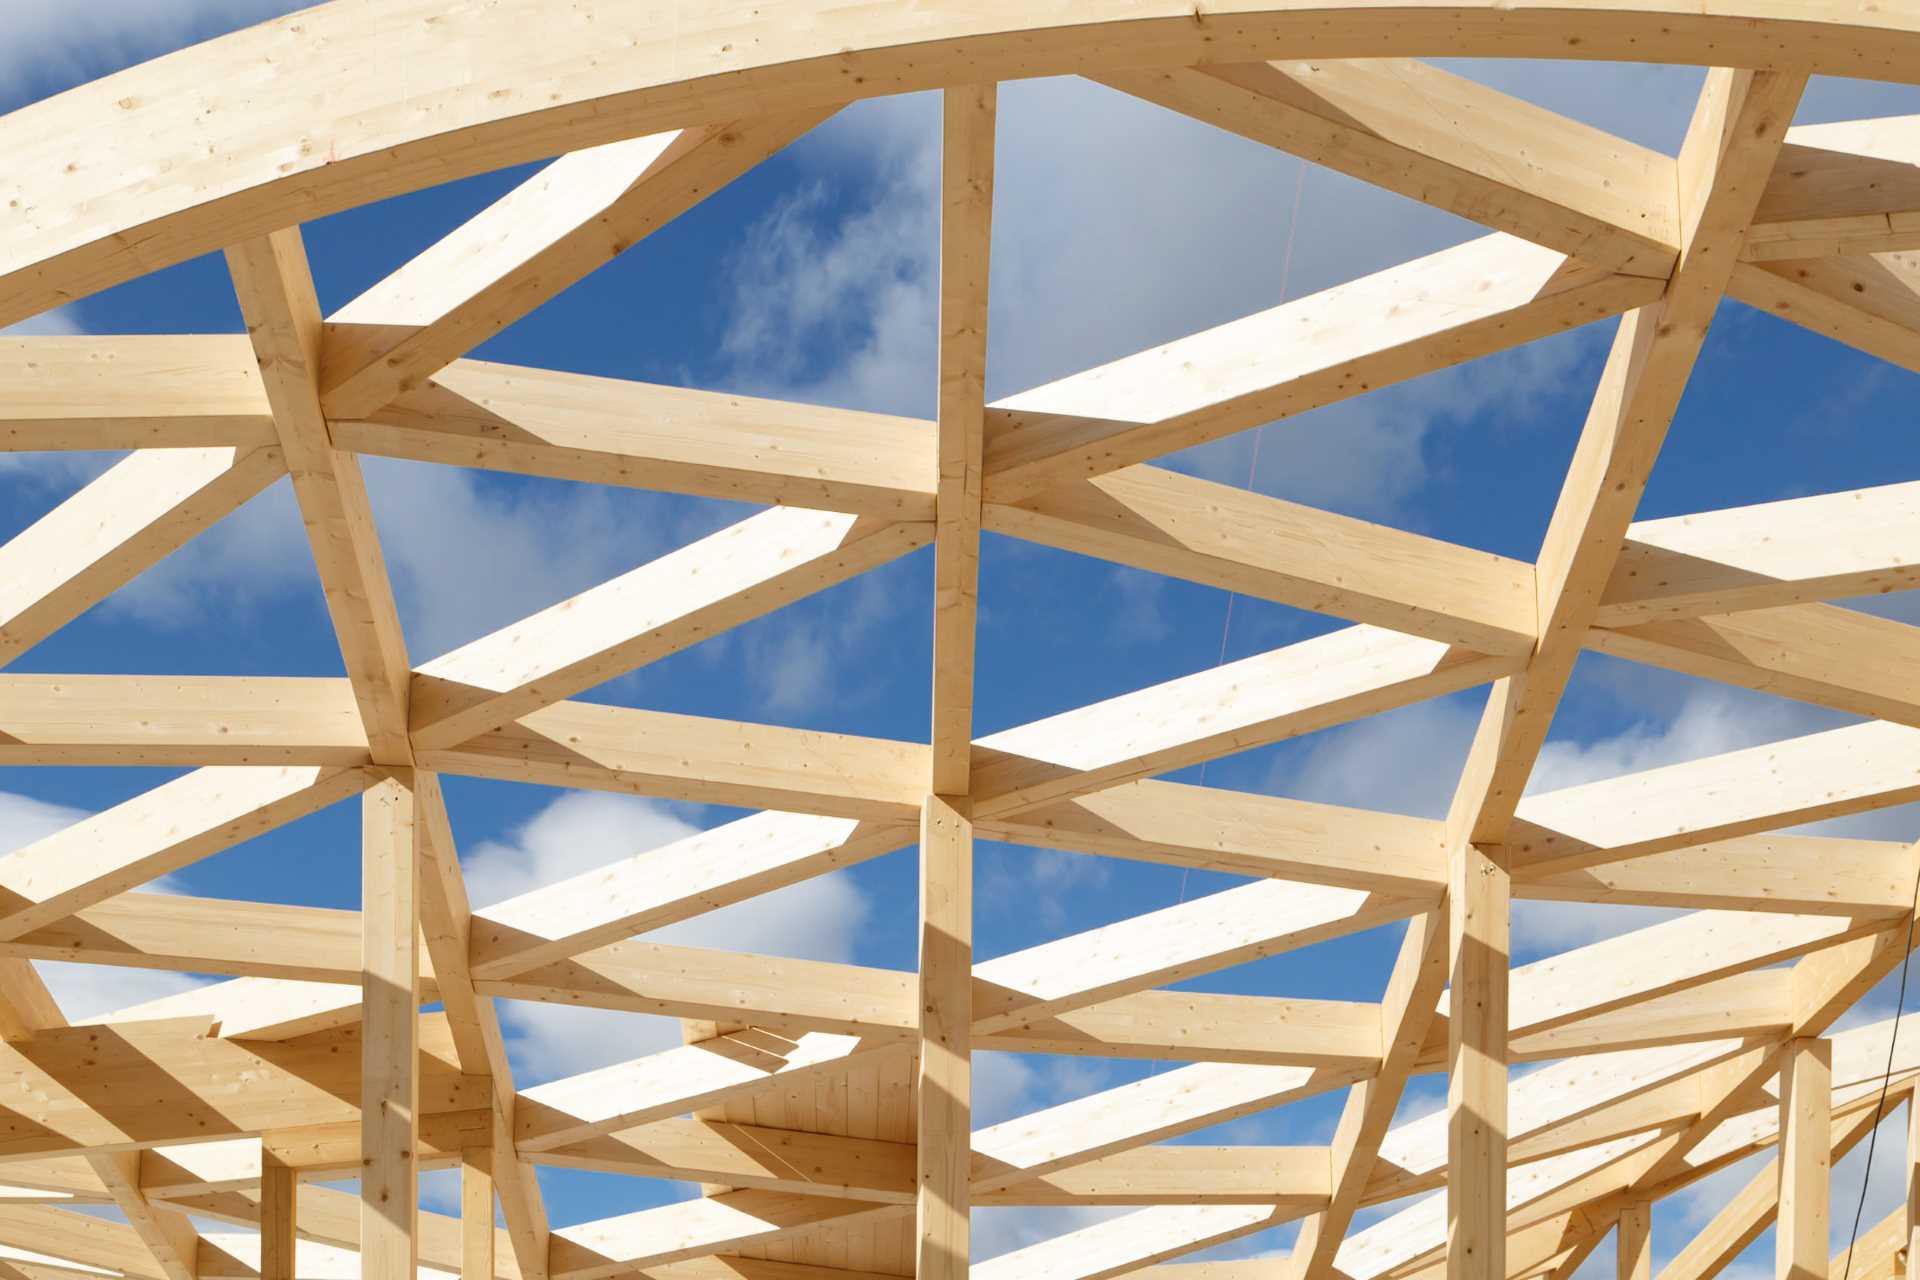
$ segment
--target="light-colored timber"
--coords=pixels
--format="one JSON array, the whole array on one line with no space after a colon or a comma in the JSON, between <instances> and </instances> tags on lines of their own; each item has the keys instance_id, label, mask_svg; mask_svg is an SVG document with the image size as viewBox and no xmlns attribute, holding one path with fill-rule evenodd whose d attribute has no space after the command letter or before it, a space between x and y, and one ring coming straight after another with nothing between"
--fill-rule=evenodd
<instances>
[{"instance_id":1,"label":"light-colored timber","mask_svg":"<svg viewBox=\"0 0 1920 1280\"><path fill-rule=\"evenodd\" d=\"M225 251L245 334L0 336L0 450L133 451L0 547L0 665L13 663L284 475L291 478L345 677L0 673L0 764L185 770L58 833L0 851L0 1277L732 1280L1564 1280L1614 1231L1620 1280L1651 1280L1658 1203L1757 1152L1773 1159L1670 1261L1665 1280L1709 1280L1773 1225L1781 1280L1908 1275L1920 1244L1920 1020L1839 1021L1907 958L1920 844L1806 834L1797 825L1920 801L1920 629L1848 606L1920 585L1920 480L1647 520L1636 509L1705 337L1727 299L1920 371L1920 116L1791 126L1811 74L1920 84L1920 17L1910 5L1656 0L1200 5L1169 0L785 0L763 7L600 0L564 19L541 0L332 2L119 73L0 118L0 327L198 255ZM1070 73L1482 225L1487 234L1066 377L987 400L997 86ZM501 364L467 354L850 103L915 90L942 91L936 383L927 420ZM1539 555L1516 560L1154 466L1166 455L1587 324L1618 325ZM682 493L769 508L445 654L409 656L360 465L363 456ZM1326 615L1311 638L1086 706L978 731L975 651L984 535L1020 540ZM930 546L932 655L924 742L873 738L595 703L594 688ZM1823 732L1560 789L1527 790L1577 659L1588 651L1803 702L1855 718ZM469 902L442 773L721 804L756 812L493 904ZM1444 818L1421 818L1164 780L1173 771L1485 685L1485 709ZM788 959L644 936L919 842L917 969ZM974 838L1242 876L1243 883L978 962L973 952ZM1664 61L1708 69L1678 156L1646 149L1421 60L1478 56ZM321 312L299 224L451 179L552 160L329 317ZM135 892L263 833L356 798L363 814L360 911ZM516 1086L494 1003L503 998L680 1018L684 1043L581 1075ZM1908 1204L1835 1258L1828 1252L1830 1167L1880 1120L1882 1094L1909 1108ZM1377 1000L1190 991L1192 979L1372 930L1394 957ZM988 1124L973 1115L976 1050L1164 1062L1123 1084ZM220 980L69 1026L33 961L179 971ZM1514 900L1666 907L1686 914L1513 966ZM552 1229L537 1166L699 1186L657 1207ZM1174 1140L1315 1096L1339 1113L1324 1147ZM991 1259L973 1256L973 1206L1088 1210L1088 1221ZM1193 1262L1186 1256L1298 1221L1285 1257ZM458 1217L416 1204L420 1169L459 1170ZM1445 1108L1395 1122L1413 1079L1444 1072Z\"/></svg>"}]
</instances>

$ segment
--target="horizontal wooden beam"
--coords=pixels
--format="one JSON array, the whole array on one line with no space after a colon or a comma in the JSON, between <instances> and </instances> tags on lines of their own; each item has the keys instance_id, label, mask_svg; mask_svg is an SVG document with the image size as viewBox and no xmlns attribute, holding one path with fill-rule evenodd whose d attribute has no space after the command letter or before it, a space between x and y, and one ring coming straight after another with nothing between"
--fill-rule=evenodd
<instances>
[{"instance_id":1,"label":"horizontal wooden beam","mask_svg":"<svg viewBox=\"0 0 1920 1280\"><path fill-rule=\"evenodd\" d=\"M932 541L933 525L893 523L801 509L776 509L753 517L480 638L419 667L413 674L410 701L411 737L415 750L449 747L537 711L892 560Z\"/></svg>"},{"instance_id":2,"label":"horizontal wooden beam","mask_svg":"<svg viewBox=\"0 0 1920 1280\"><path fill-rule=\"evenodd\" d=\"M1872 718L1920 726L1920 704L1904 677L1920 657L1920 627L1836 606L1807 604L1588 631L1586 647L1638 662Z\"/></svg>"},{"instance_id":3,"label":"horizontal wooden beam","mask_svg":"<svg viewBox=\"0 0 1920 1280\"><path fill-rule=\"evenodd\" d=\"M1920 539L1913 530L1920 517L1920 483L1901 483L1633 523L1605 590L1595 625L1609 628L1878 594L1920 586Z\"/></svg>"},{"instance_id":4,"label":"horizontal wooden beam","mask_svg":"<svg viewBox=\"0 0 1920 1280\"><path fill-rule=\"evenodd\" d=\"M1920 731L1902 724L1866 723L1530 796L1520 803L1509 846L1517 876L1545 876L1920 799Z\"/></svg>"},{"instance_id":5,"label":"horizontal wooden beam","mask_svg":"<svg viewBox=\"0 0 1920 1280\"><path fill-rule=\"evenodd\" d=\"M721 720L581 702L562 702L525 716L504 727L458 745L417 753L418 764L443 772L567 787L626 792L676 799L887 822L905 822L918 812L918 796L924 788L926 745Z\"/></svg>"},{"instance_id":6,"label":"horizontal wooden beam","mask_svg":"<svg viewBox=\"0 0 1920 1280\"><path fill-rule=\"evenodd\" d=\"M1408 898L1438 898L1444 880L1443 824L1435 821L1285 798L1157 781L1140 781L1008 813L978 822L980 833L1009 842L1258 877L1290 878Z\"/></svg>"},{"instance_id":7,"label":"horizontal wooden beam","mask_svg":"<svg viewBox=\"0 0 1920 1280\"><path fill-rule=\"evenodd\" d=\"M987 820L1028 807L1082 795L1241 750L1250 749L1490 681L1523 665L1523 659L1478 654L1361 624L974 740L971 797L977 819Z\"/></svg>"},{"instance_id":8,"label":"horizontal wooden beam","mask_svg":"<svg viewBox=\"0 0 1920 1280\"><path fill-rule=\"evenodd\" d=\"M139 450L101 475L0 547L0 666L7 663L76 618L266 488L286 472L282 451L272 445Z\"/></svg>"},{"instance_id":9,"label":"horizontal wooden beam","mask_svg":"<svg viewBox=\"0 0 1920 1280\"><path fill-rule=\"evenodd\" d=\"M997 401L988 412L985 499L1006 504L1055 486L1105 473L1604 318L1655 300L1666 282L1581 266L1558 253L1495 234Z\"/></svg>"},{"instance_id":10,"label":"horizontal wooden beam","mask_svg":"<svg viewBox=\"0 0 1920 1280\"><path fill-rule=\"evenodd\" d=\"M807 507L903 521L929 521L933 518L934 438L932 422L728 394L461 359L367 419L338 419L331 425L336 445L363 453L593 483L653 489L741 501Z\"/></svg>"},{"instance_id":11,"label":"horizontal wooden beam","mask_svg":"<svg viewBox=\"0 0 1920 1280\"><path fill-rule=\"evenodd\" d=\"M328 418L350 418L376 410L688 209L833 114L830 107L666 131L569 152L487 207L329 317L322 401Z\"/></svg>"},{"instance_id":12,"label":"horizontal wooden beam","mask_svg":"<svg viewBox=\"0 0 1920 1280\"><path fill-rule=\"evenodd\" d=\"M731 1191L553 1231L549 1267L556 1280L597 1280L736 1248L763 1246L826 1226L847 1227L909 1216L912 1210L900 1205L748 1189Z\"/></svg>"},{"instance_id":13,"label":"horizontal wooden beam","mask_svg":"<svg viewBox=\"0 0 1920 1280\"><path fill-rule=\"evenodd\" d=\"M988 529L1058 548L1236 592L1494 654L1525 655L1535 643L1535 613L1532 565L1156 467L1135 466L1053 487L1011 503L988 503L983 516Z\"/></svg>"},{"instance_id":14,"label":"horizontal wooden beam","mask_svg":"<svg viewBox=\"0 0 1920 1280\"><path fill-rule=\"evenodd\" d=\"M1910 252L1739 264L1729 284L1729 295L1753 307L1909 370L1920 370L1920 265Z\"/></svg>"},{"instance_id":15,"label":"horizontal wooden beam","mask_svg":"<svg viewBox=\"0 0 1920 1280\"><path fill-rule=\"evenodd\" d=\"M0 336L0 450L79 450L225 448L243 452L277 444L271 413L248 339L237 334L182 336Z\"/></svg>"},{"instance_id":16,"label":"horizontal wooden beam","mask_svg":"<svg viewBox=\"0 0 1920 1280\"><path fill-rule=\"evenodd\" d=\"M1920 249L1920 138L1916 117L1908 116L1798 126L1790 130L1743 247L1743 255L1750 260L1803 259L1832 255Z\"/></svg>"},{"instance_id":17,"label":"horizontal wooden beam","mask_svg":"<svg viewBox=\"0 0 1920 1280\"><path fill-rule=\"evenodd\" d=\"M0 940L16 938L147 883L364 790L373 780L369 771L318 766L210 767L190 773L0 857Z\"/></svg>"},{"instance_id":18,"label":"horizontal wooden beam","mask_svg":"<svg viewBox=\"0 0 1920 1280\"><path fill-rule=\"evenodd\" d=\"M43 675L0 674L0 764L162 765L167 766L295 764L352 766L370 763L367 742L349 682L333 678Z\"/></svg>"}]
</instances>

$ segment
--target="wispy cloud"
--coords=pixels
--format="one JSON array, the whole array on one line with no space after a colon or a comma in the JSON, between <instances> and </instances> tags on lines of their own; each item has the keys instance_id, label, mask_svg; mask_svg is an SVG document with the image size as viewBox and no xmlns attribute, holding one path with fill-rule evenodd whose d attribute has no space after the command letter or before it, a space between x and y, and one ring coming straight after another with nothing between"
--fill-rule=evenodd
<instances>
[{"instance_id":1,"label":"wispy cloud","mask_svg":"<svg viewBox=\"0 0 1920 1280\"><path fill-rule=\"evenodd\" d=\"M475 844L462 859L472 898L478 903L489 903L619 861L699 831L701 808L626 796L571 791L562 795L504 838ZM815 878L708 913L645 935L655 941L786 957L851 962L871 904L851 876L843 872ZM681 1043L678 1022L670 1018L511 1000L500 1004L519 1084L530 1084L657 1052Z\"/></svg>"}]
</instances>

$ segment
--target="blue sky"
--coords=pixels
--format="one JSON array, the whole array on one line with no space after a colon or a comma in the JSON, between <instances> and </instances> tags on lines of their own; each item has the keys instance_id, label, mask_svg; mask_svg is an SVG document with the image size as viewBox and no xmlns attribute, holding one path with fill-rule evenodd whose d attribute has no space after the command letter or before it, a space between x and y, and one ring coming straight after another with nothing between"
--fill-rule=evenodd
<instances>
[{"instance_id":1,"label":"blue sky","mask_svg":"<svg viewBox=\"0 0 1920 1280\"><path fill-rule=\"evenodd\" d=\"M1077 80L1009 84L1002 92L988 394L1009 393L1474 236L1476 227ZM478 350L496 360L926 416L932 410L937 99L922 96L857 105ZM1264 428L1252 483L1260 490L1524 559L1534 558L1611 336L1605 324ZM369 459L365 469L415 664L751 513L737 504ZM1641 509L1649 517L1920 478L1915 377L1731 303L1722 308ZM1223 593L988 535L983 550L977 731L990 732L1333 629L1336 621L1257 601ZM592 692L598 701L890 737L926 737L932 561L925 551ZM15 664L17 671L341 674L299 519L285 481ZM1535 780L1544 789L1844 724L1839 715L1589 656L1582 659ZM446 792L478 905L737 816L721 809L451 778ZM1476 691L1177 774L1183 780L1427 815L1445 809L1484 692ZM978 854L977 953L984 958L1230 886L1227 876L984 844ZM16 39L0 53L1 110L285 8L262 0L117 0L85 7L13 0ZM909 851L675 928L680 941L911 968L915 869ZM336 308L523 178L515 169L309 223L304 230L323 306ZM358 906L358 814L346 803L186 870L163 886L181 892L340 907ZM1659 149L1676 150L1701 79L1697 69L1470 63L1454 68ZM27 332L219 332L242 327L219 255L167 269L28 323ZM633 1056L677 1039L671 1025L636 1017L503 1005L521 1085ZM1377 999L1397 943L1398 926L1207 977L1195 989ZM166 770L0 769L0 849L164 782ZM978 1062L978 1120L987 1123L1139 1076L1150 1065L986 1054ZM0 455L0 538L24 528L112 461L104 455ZM1525 903L1516 909L1517 960L1549 954L1655 917L1630 910ZM694 1192L671 1184L544 1171L555 1224L591 1219ZM76 1015L134 1003L191 981L170 975L52 967L49 980ZM1324 1142L1341 1101L1338 1094L1194 1136L1200 1142ZM1920 111L1920 90L1816 80L1802 122ZM986 1210L975 1215L979 1257L1079 1224L1069 1211ZM1655 1209L1657 1264L1745 1178L1739 1173ZM1249 483L1253 435L1184 453L1169 464L1233 484ZM1898 1120L1879 1153L1867 1223L1897 1203ZM1895 809L1836 829L1894 839L1920 837L1920 813ZM1850 1223L1859 1153L1836 1173L1836 1231ZM1410 1091L1406 1114L1436 1106L1443 1082L1424 1078ZM1231 1247L1236 1254L1284 1244L1290 1227ZM1914 601L1891 596L1873 607L1915 620ZM1770 1236L1742 1264L1765 1267Z\"/></svg>"}]
</instances>

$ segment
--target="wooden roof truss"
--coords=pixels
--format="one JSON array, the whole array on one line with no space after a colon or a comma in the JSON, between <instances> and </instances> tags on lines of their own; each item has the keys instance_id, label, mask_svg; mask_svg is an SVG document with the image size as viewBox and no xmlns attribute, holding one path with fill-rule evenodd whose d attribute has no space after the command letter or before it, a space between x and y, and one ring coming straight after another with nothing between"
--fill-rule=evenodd
<instances>
[{"instance_id":1,"label":"wooden roof truss","mask_svg":"<svg viewBox=\"0 0 1920 1280\"><path fill-rule=\"evenodd\" d=\"M1758 1150L1778 1153L1663 1273L1706 1280L1776 1222L1783 1278L1826 1274L1828 1167L1920 1080L1920 1032L1835 1021L1907 956L1920 854L1911 845L1780 833L1801 823L1920 800L1920 630L1829 603L1920 586L1920 482L1635 523L1635 508L1718 304L1727 296L1920 371L1920 117L1789 128L1810 71L1920 78L1909 37L1836 10L1830 39L1776 39L1803 11L1558 19L1603 58L1657 30L1670 57L1713 65L1678 157L1652 152L1399 54L1482 51L1555 52L1526 4L1382 29L1356 8L1344 44L1255 15L1193 47L1186 14L1121 22L1095 3L1053 28L904 4L826 59L806 21L652 82L567 81L551 107L477 105L513 5L446 16L471 56L422 64L453 115L364 137L334 120L342 152L311 164L292 98L175 169L144 153L182 104L267 49L352 66L340 3L177 54L0 119L11 223L0 242L0 325L212 247L226 250L246 335L0 337L0 448L133 451L0 550L0 662L13 660L277 479L290 474L345 667L343 679L0 674L0 764L186 766L191 772L0 860L0 1273L16 1277L402 1277L420 1266L477 1279L1090 1280L1133 1273L1163 1280L1561 1280L1617 1228L1623 1277L1648 1277L1647 1207ZM996 79L1064 69L1486 225L1485 237L996 402L984 400ZM945 88L936 422L483 363L465 353L862 94ZM1538 561L1520 562L1156 468L1154 458L1581 325L1619 325ZM358 460L365 454L750 501L765 512L428 662L407 654ZM973 649L983 529L1332 616L1351 624L1314 639L983 737L973 732ZM931 741L889 741L600 705L576 694L932 543L935 579ZM1861 716L1848 728L1556 791L1522 794L1578 655L1587 649ZM440 773L728 804L759 813L478 910L467 901ZM1489 701L1444 821L1156 781L1176 769L1480 685ZM691 949L641 934L917 842L922 894L918 973ZM1240 887L977 964L971 946L974 836L1248 876ZM317 304L296 217L559 150L567 153L329 318ZM361 912L130 892L255 835L356 796L365 811ZM680 1017L684 1046L570 1079L516 1088L494 1006L501 997ZM1405 935L1378 1003L1171 992L1170 983L1391 922ZM973 1049L1180 1061L1172 1070L1002 1123L971 1123ZM1513 898L1686 907L1688 915L1530 964L1509 966ZM33 958L224 975L186 994L68 1026ZM697 1200L550 1229L536 1165L703 1183ZM1340 1089L1346 1103L1328 1146L1201 1146L1170 1141L1226 1120ZM970 1205L1128 1206L1122 1216L970 1265ZM1866 1234L1850 1262L1857 1280L1905 1274L1913 1207ZM1287 1257L1200 1265L1169 1260L1291 1220L1302 1226ZM458 1167L462 1215L417 1209L416 1172ZM1445 1109L1394 1123L1409 1079L1444 1072ZM364 39L428 40L409 0ZM1284 34L1338 56L1272 62ZM1439 1190L1363 1228L1358 1211Z\"/></svg>"}]
</instances>

